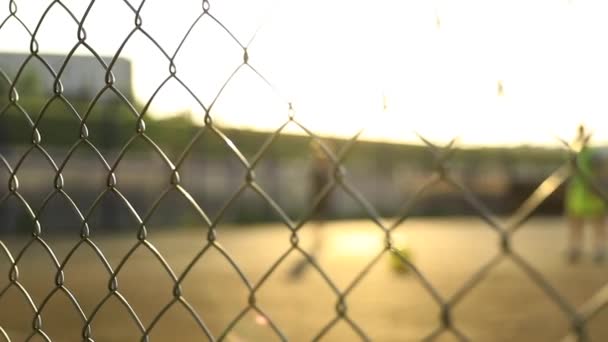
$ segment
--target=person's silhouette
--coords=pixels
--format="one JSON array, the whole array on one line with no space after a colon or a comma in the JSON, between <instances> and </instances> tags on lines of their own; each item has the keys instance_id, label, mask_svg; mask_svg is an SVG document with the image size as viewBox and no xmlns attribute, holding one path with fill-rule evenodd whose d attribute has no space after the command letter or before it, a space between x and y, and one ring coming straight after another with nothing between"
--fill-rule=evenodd
<instances>
[{"instance_id":1,"label":"person's silhouette","mask_svg":"<svg viewBox=\"0 0 608 342\"><path fill-rule=\"evenodd\" d=\"M599 164L599 159L596 154L588 145L591 136L586 131L582 124L578 128L578 134L573 146L577 152L576 165L572 171L571 178L567 186L565 200L565 213L567 217L569 229L569 235L568 258L570 262L577 262L580 258L582 250L582 241L584 225L588 222L594 227L595 235L595 243L594 260L599 263L605 259L606 240L605 223L607 211L607 205L594 188L593 183L597 184Z\"/></svg>"},{"instance_id":2,"label":"person's silhouette","mask_svg":"<svg viewBox=\"0 0 608 342\"><path fill-rule=\"evenodd\" d=\"M332 163L326 152L317 141L313 140L311 144L311 149L312 159L310 175L310 203L314 204L310 218L312 224L313 240L312 245L308 253L313 259L317 257L321 249L323 241L322 228L329 215L331 207L331 190L319 198L331 180ZM290 274L292 278L299 278L310 263L307 259L303 259L292 267ZM325 147L332 146L327 143Z\"/></svg>"}]
</instances>

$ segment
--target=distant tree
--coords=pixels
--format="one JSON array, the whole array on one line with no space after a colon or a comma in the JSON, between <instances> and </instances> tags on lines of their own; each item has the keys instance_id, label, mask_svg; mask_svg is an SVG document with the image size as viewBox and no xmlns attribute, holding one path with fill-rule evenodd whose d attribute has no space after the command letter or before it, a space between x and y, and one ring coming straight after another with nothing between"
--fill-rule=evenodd
<instances>
[{"instance_id":1,"label":"distant tree","mask_svg":"<svg viewBox=\"0 0 608 342\"><path fill-rule=\"evenodd\" d=\"M33 70L26 70L21 76L17 82L16 88L22 97L26 97L37 98L44 96L44 87L40 78L38 74Z\"/></svg>"}]
</instances>

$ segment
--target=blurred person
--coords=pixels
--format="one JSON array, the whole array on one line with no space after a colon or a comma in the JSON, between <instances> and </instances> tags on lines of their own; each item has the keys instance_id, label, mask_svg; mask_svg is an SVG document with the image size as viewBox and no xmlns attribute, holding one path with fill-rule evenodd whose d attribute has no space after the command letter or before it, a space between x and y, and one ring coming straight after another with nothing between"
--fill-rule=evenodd
<instances>
[{"instance_id":1,"label":"blurred person","mask_svg":"<svg viewBox=\"0 0 608 342\"><path fill-rule=\"evenodd\" d=\"M605 223L607 211L606 202L601 198L593 187L592 183L597 184L601 160L599 153L588 146L591 135L587 133L584 126L580 124L574 146L577 153L576 159L577 167L573 172L570 180L567 186L565 198L565 208L569 229L569 244L567 252L568 260L573 263L578 261L581 256L583 240L583 230L586 223L590 223L594 229L595 237L594 261L599 263L606 259L606 234Z\"/></svg>"},{"instance_id":2,"label":"blurred person","mask_svg":"<svg viewBox=\"0 0 608 342\"><path fill-rule=\"evenodd\" d=\"M318 141L313 140L310 145L312 157L309 179L310 193L309 193L311 205L314 205L310 218L312 225L313 240L312 245L309 251L309 255L314 259L317 257L322 247L324 238L322 233L322 229L329 216L331 209L331 189L320 198L319 196L330 182L332 177L333 164L326 152ZM300 277L309 264L309 260L305 258L294 265L290 271L290 277L295 278ZM327 148L332 149L332 145L328 143L324 143Z\"/></svg>"}]
</instances>

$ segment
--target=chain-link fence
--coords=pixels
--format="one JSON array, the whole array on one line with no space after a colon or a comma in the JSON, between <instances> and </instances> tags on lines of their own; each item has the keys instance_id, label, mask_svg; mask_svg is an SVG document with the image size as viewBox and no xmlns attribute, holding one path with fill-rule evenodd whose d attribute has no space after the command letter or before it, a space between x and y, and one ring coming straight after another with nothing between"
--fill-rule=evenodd
<instances>
[{"instance_id":1,"label":"chain-link fence","mask_svg":"<svg viewBox=\"0 0 608 342\"><path fill-rule=\"evenodd\" d=\"M56 340L51 332L72 330L70 337L84 341L105 340L97 324L106 309L121 317L116 323L100 324L106 330L128 321L141 341L151 339L165 318L178 308L195 324L203 340L260 340L264 337L236 337L235 332L252 314L256 323L272 332L264 338L299 340L305 337L287 335L278 315L266 312L263 292L294 255L300 258L323 286L304 290L306 301L325 295L324 307L301 312L302 302L290 308L291 325L301 325L313 340L324 339L341 326L363 340L370 340L365 319L355 319L350 305L362 285L388 256L408 266L409 278L395 276L385 281L397 284L407 281L421 285L434 313L435 328L418 337L429 342L451 336L459 340L471 339L458 322L457 307L508 259L558 307L569 325L567 338L589 341L588 325L608 304L606 287L600 288L580 306L573 305L514 245L515 237L537 210L574 172L578 174L577 149L564 142L565 162L555 168L506 219L499 218L486 203L451 167L456 141L440 146L420 136L425 151L433 154L426 178L414 186L410 196L388 211L379 209L377 202L388 193L373 196L361 190L362 185L349 175L357 171L346 162L359 142L360 132L345 140L323 139L301 122L294 105L284 101L284 119L259 147L230 138L230 130L217 123L212 108L238 72L247 68L273 92L273 83L251 63L249 49L257 34L244 44L214 12L214 3L204 0L173 51L167 50L145 26L146 0L137 5L118 1L113 5L127 11L134 22L110 59L98 54L87 38L88 16L97 9L93 0L77 15L64 0L37 4L41 16L32 24L21 19L21 2L10 0L2 5L8 9L0 25L0 34L12 25L28 35L28 53L2 55L5 70L1 69L0 133L5 137L0 155L5 186L0 193L2 273L8 278L0 284L0 336L5 340ZM467 277L459 278L453 292L447 296L416 261L404 255L394 237L406 229L423 197L440 183L449 186L470 208L499 241L491 244L490 256ZM346 281L339 281L302 240L308 237L304 227L319 219L319 213L339 191L342 201L350 201L381 237L381 241ZM180 74L179 53L192 31L204 20L226 33L226 40L235 47L241 61L223 81L209 101L201 99ZM287 208L294 206L280 196L272 184L280 177L275 168L263 165L283 141L286 130L296 128L317 145L329 176L310 198L301 198L299 219ZM281 242L283 247L255 277L246 269L262 250L275 250L277 241L255 238L249 228L235 228L230 234L258 242L224 248L222 237L236 205L241 213L253 205L252 216L261 209L281 224ZM130 66L120 54L136 34L154 45L168 72L143 105L137 104L130 88ZM156 134L170 128L148 117L150 104L168 82L177 82L203 110L201 126L185 123L190 130L168 132L163 140ZM43 25L47 17L58 14L74 24L76 40L69 52L55 57L41 53L38 38L43 30L54 30ZM192 304L195 296L213 283L222 288L228 271L241 285L235 313L220 313L217 302ZM162 250L152 236L165 236L169 241L176 228L167 228L169 236L149 228L155 219L165 226L196 225L196 237L183 239ZM215 144L219 155L232 161L223 166L211 160L202 160L203 170L187 163L203 157L209 144ZM290 282L271 288L280 303L288 300L294 285ZM128 264L143 260L162 273L154 279ZM203 280L194 274L213 258L222 266ZM225 196L213 202L204 196L213 192L208 186L199 197L197 187L207 181ZM401 295L372 292L380 307L384 296L398 305L408 305ZM171 214L178 202L192 214L184 224ZM322 311L328 316L322 325L307 326L307 317ZM78 89L63 87L85 71L91 71ZM300 172L283 187L296 187L307 181ZM133 305L129 297L139 296L142 302L162 302L156 306ZM120 243L95 230L94 223L118 236ZM49 309L60 298L68 303L60 314ZM602 198L607 198L598 181L585 179ZM185 340L179 324L172 327L173 339ZM174 257L184 247L195 252L179 260ZM161 187L147 178L149 173L161 174ZM147 291L157 283L165 283L164 293ZM46 123L59 113L68 118L53 125ZM555 330L551 321L529 329ZM416 329L396 320L393 330ZM130 162L150 150L155 158ZM68 146L63 154L45 143L50 140L57 146ZM75 323L65 323L60 316L77 315ZM78 226L58 233L48 227ZM28 81L30 75L47 78L48 82ZM185 143L167 148L164 144L175 139ZM238 295L228 291L215 293L218 298ZM185 291L185 282L194 277L199 280ZM46 192L38 202L31 193ZM131 340L126 336L114 335L113 340ZM509 320L513 313L507 311L501 320ZM523 314L534 309L523 303ZM221 325L213 316L225 315ZM79 60L83 50L91 58ZM98 286L95 296L86 291ZM106 18L106 25L113 25L113 18ZM306 164L295 164L295 172ZM223 183L228 178L234 189ZM407 307L415 312L427 309ZM89 187L91 177L98 181ZM41 251L32 261L27 258ZM245 197L250 201L237 205ZM442 270L449 273L448 263Z\"/></svg>"}]
</instances>

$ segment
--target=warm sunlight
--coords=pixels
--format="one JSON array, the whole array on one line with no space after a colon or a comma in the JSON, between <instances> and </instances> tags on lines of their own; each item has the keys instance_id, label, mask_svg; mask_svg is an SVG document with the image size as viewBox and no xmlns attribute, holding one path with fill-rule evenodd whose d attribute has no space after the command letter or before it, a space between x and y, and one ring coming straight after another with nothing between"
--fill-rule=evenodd
<instances>
[{"instance_id":1,"label":"warm sunlight","mask_svg":"<svg viewBox=\"0 0 608 342\"><path fill-rule=\"evenodd\" d=\"M251 68L242 67L228 84L211 110L217 120L228 125L258 129L275 129L287 119L289 102L293 103L297 118L316 132L349 136L364 128L364 138L410 141L416 132L442 142L459 136L461 143L479 144L555 143L555 136L572 138L576 124L582 121L595 128L597 140L606 140L608 133L600 129L606 122L608 83L608 52L603 43L608 27L605 2L580 0L526 1L469 0L414 2L410 1L334 2L286 0L250 3L243 1L212 3L212 12L244 46L255 36L248 48L249 62L274 88L269 87ZM175 57L177 74L199 98L208 107L228 77L243 62L243 51L226 32L208 17L204 17L195 27ZM172 6L158 2L146 2L142 10L143 26L171 56L200 11L199 4ZM135 96L144 104L169 74L169 62L151 42L138 32L125 46L122 55L132 60ZM113 3L95 3L85 24L91 46L107 55L113 55L133 27L133 14L125 5L123 11L113 12L114 25L103 25ZM151 106L152 111L162 116L179 111L191 111L199 122L204 111L176 81L169 81L156 96ZM66 53L75 43L75 25L58 15L47 18L44 24L65 25L65 38L38 36L42 51ZM11 24L15 35L3 31L2 46L9 50L27 51L30 42L17 25ZM28 12L30 3L19 4L19 11L32 31L41 11ZM83 4L67 0L68 7L81 8L75 15L84 14ZM158 22L168 21L164 31L158 30Z\"/></svg>"}]
</instances>

